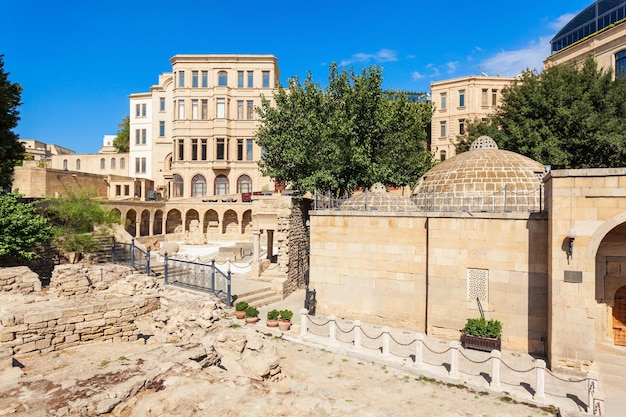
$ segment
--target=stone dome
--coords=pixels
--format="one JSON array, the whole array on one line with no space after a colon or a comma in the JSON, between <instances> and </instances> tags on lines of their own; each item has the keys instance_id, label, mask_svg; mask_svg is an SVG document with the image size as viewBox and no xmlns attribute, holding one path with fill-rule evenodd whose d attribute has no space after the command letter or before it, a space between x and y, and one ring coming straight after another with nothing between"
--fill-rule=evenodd
<instances>
[{"instance_id":1,"label":"stone dome","mask_svg":"<svg viewBox=\"0 0 626 417\"><path fill-rule=\"evenodd\" d=\"M504 150L499 150L494 140L487 136L482 136L473 142L469 151L459 154L436 165L422 177L412 193L411 198L421 210L470 210L489 211L514 210L513 206L521 200L533 198L539 205L540 191L545 169L542 164L522 155ZM498 198L503 201L496 202Z\"/></svg>"},{"instance_id":2,"label":"stone dome","mask_svg":"<svg viewBox=\"0 0 626 417\"><path fill-rule=\"evenodd\" d=\"M340 210L379 211L393 212L400 211L417 211L417 207L409 198L389 193L384 185L380 183L376 183L367 191L353 196L341 204Z\"/></svg>"}]
</instances>

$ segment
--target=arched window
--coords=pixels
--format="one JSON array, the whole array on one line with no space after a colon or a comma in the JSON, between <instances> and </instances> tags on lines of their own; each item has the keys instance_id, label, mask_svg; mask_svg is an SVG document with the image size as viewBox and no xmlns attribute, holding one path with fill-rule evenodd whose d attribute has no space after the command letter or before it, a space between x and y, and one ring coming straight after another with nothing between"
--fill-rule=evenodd
<instances>
[{"instance_id":1,"label":"arched window","mask_svg":"<svg viewBox=\"0 0 626 417\"><path fill-rule=\"evenodd\" d=\"M77 159L76 162L76 169L77 171L81 169L81 163L80 159Z\"/></svg>"},{"instance_id":2,"label":"arched window","mask_svg":"<svg viewBox=\"0 0 626 417\"><path fill-rule=\"evenodd\" d=\"M228 81L227 76L227 72L225 71L222 71L218 72L218 86L227 86Z\"/></svg>"},{"instance_id":3,"label":"arched window","mask_svg":"<svg viewBox=\"0 0 626 417\"><path fill-rule=\"evenodd\" d=\"M64 159L63 162L63 168L64 170L68 170L68 163L67 159Z\"/></svg>"},{"instance_id":4,"label":"arched window","mask_svg":"<svg viewBox=\"0 0 626 417\"><path fill-rule=\"evenodd\" d=\"M206 192L207 186L205 177L199 174L192 177L191 188L191 197L206 197Z\"/></svg>"},{"instance_id":5,"label":"arched window","mask_svg":"<svg viewBox=\"0 0 626 417\"><path fill-rule=\"evenodd\" d=\"M184 189L183 184L183 180L181 176L174 173L173 178L172 185L173 191L172 189L173 197L183 197L183 193Z\"/></svg>"},{"instance_id":6,"label":"arched window","mask_svg":"<svg viewBox=\"0 0 626 417\"><path fill-rule=\"evenodd\" d=\"M106 159L102 158L100 160L100 169L103 170L105 169L105 160Z\"/></svg>"},{"instance_id":7,"label":"arched window","mask_svg":"<svg viewBox=\"0 0 626 417\"><path fill-rule=\"evenodd\" d=\"M215 188L214 194L217 195L224 195L229 194L229 185L228 178L224 175L219 175L215 178L214 185L214 190Z\"/></svg>"},{"instance_id":8,"label":"arched window","mask_svg":"<svg viewBox=\"0 0 626 417\"><path fill-rule=\"evenodd\" d=\"M115 158L111 158L110 165L111 163L111 168L112 170L116 169L116 160Z\"/></svg>"},{"instance_id":9,"label":"arched window","mask_svg":"<svg viewBox=\"0 0 626 417\"><path fill-rule=\"evenodd\" d=\"M251 179L247 174L246 176L245 174L240 176L237 180L237 193L248 193L252 192L252 183Z\"/></svg>"},{"instance_id":10,"label":"arched window","mask_svg":"<svg viewBox=\"0 0 626 417\"><path fill-rule=\"evenodd\" d=\"M626 77L626 50L622 50L615 55L615 74L616 78Z\"/></svg>"},{"instance_id":11,"label":"arched window","mask_svg":"<svg viewBox=\"0 0 626 417\"><path fill-rule=\"evenodd\" d=\"M447 154L445 150L441 150L443 151L440 151L440 159L442 162L446 160L446 158Z\"/></svg>"},{"instance_id":12,"label":"arched window","mask_svg":"<svg viewBox=\"0 0 626 417\"><path fill-rule=\"evenodd\" d=\"M167 171L171 171L172 167L172 156L170 155L166 158L165 163L165 170Z\"/></svg>"},{"instance_id":13,"label":"arched window","mask_svg":"<svg viewBox=\"0 0 626 417\"><path fill-rule=\"evenodd\" d=\"M120 160L120 169L125 169L125 158L122 157Z\"/></svg>"}]
</instances>

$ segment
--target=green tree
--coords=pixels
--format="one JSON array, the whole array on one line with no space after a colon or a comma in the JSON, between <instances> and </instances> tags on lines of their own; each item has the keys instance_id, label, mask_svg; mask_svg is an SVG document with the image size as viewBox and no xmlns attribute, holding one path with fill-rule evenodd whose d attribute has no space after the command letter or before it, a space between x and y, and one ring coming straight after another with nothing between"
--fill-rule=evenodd
<instances>
[{"instance_id":1,"label":"green tree","mask_svg":"<svg viewBox=\"0 0 626 417\"><path fill-rule=\"evenodd\" d=\"M37 247L40 245L50 243L53 237L53 233L52 226L47 218L39 214L34 203L27 203L20 201L21 195L15 192L4 195L0 195L0 231L0 256L8 255L29 260L34 259L39 257Z\"/></svg>"},{"instance_id":2,"label":"green tree","mask_svg":"<svg viewBox=\"0 0 626 417\"><path fill-rule=\"evenodd\" d=\"M116 148L119 153L124 153L129 152L130 140L130 121L129 116L125 116L122 120L118 125L118 130L115 138L112 145Z\"/></svg>"},{"instance_id":3,"label":"green tree","mask_svg":"<svg viewBox=\"0 0 626 417\"><path fill-rule=\"evenodd\" d=\"M263 157L259 164L263 173L279 182L288 183L292 188L307 191L317 189L332 190L338 195L360 187L368 187L377 181L392 186L414 185L424 171L432 167L433 157L426 149L426 128L431 118L433 109L431 105L408 102L403 92L382 91L382 69L375 66L363 70L357 75L350 69L339 70L336 64L331 64L327 88L322 89L308 72L303 83L297 77L289 80L289 90L279 87L272 101L264 97L259 112L261 120L256 136L257 143L263 148Z\"/></svg>"},{"instance_id":4,"label":"green tree","mask_svg":"<svg viewBox=\"0 0 626 417\"><path fill-rule=\"evenodd\" d=\"M93 233L96 228L106 231L112 225L121 221L112 213L104 209L97 200L93 199L89 194L83 193L48 200L47 209L47 215L52 219L54 225L55 246L67 252L89 252L98 248L97 237Z\"/></svg>"},{"instance_id":5,"label":"green tree","mask_svg":"<svg viewBox=\"0 0 626 417\"><path fill-rule=\"evenodd\" d=\"M19 113L18 108L21 104L21 93L22 89L20 85L16 83L11 83L8 78L9 73L4 71L4 55L0 55L0 191L11 186L14 169L15 165L23 160L24 152L24 148L20 142L18 136L13 130L17 126L19 119Z\"/></svg>"},{"instance_id":6,"label":"green tree","mask_svg":"<svg viewBox=\"0 0 626 417\"><path fill-rule=\"evenodd\" d=\"M520 79L502 91L502 106L484 123L471 124L468 128L471 138L487 133L497 142L500 148L516 152L556 168L618 167L626 165L626 78L613 79L612 71L599 69L595 60L591 56L580 67L565 65L550 67L540 74L530 71L523 73Z\"/></svg>"}]
</instances>

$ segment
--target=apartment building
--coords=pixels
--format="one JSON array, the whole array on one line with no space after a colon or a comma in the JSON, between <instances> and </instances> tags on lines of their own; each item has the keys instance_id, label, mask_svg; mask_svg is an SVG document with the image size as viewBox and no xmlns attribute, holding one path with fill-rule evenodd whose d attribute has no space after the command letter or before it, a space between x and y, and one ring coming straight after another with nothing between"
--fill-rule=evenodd
<instances>
[{"instance_id":1,"label":"apartment building","mask_svg":"<svg viewBox=\"0 0 626 417\"><path fill-rule=\"evenodd\" d=\"M431 84L431 97L435 108L431 124L431 138L430 149L434 152L436 159L443 161L447 158L456 155L456 145L460 137L466 133L467 122L477 119L483 119L495 111L501 101L501 92L503 88L509 85L514 81L515 77L507 77L483 75L479 76L469 76L435 82Z\"/></svg>"},{"instance_id":2,"label":"apartment building","mask_svg":"<svg viewBox=\"0 0 626 417\"><path fill-rule=\"evenodd\" d=\"M261 150L253 138L259 121L255 108L261 105L261 96L272 99L279 75L277 60L273 55L204 55L177 55L170 59L173 71L159 75L158 84L151 87L149 92L130 94L130 139L129 165L130 176L154 180L155 189L168 199L187 198L202 198L211 196L246 193L275 187L270 178L262 176L257 164L261 157Z\"/></svg>"}]
</instances>

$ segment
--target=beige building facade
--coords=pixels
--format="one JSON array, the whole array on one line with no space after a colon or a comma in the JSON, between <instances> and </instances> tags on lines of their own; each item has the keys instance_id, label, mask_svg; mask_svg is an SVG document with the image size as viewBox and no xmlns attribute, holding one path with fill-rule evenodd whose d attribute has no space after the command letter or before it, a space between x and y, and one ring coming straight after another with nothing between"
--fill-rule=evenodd
<instances>
[{"instance_id":1,"label":"beige building facade","mask_svg":"<svg viewBox=\"0 0 626 417\"><path fill-rule=\"evenodd\" d=\"M435 82L431 84L431 93L432 101L435 107L431 125L431 141L430 148L436 159L443 161L448 158L456 155L456 146L460 137L466 134L467 123L476 119L481 120L494 112L501 102L501 92L503 88L511 84L516 78L507 77L480 75L482 76L469 76Z\"/></svg>"}]
</instances>

